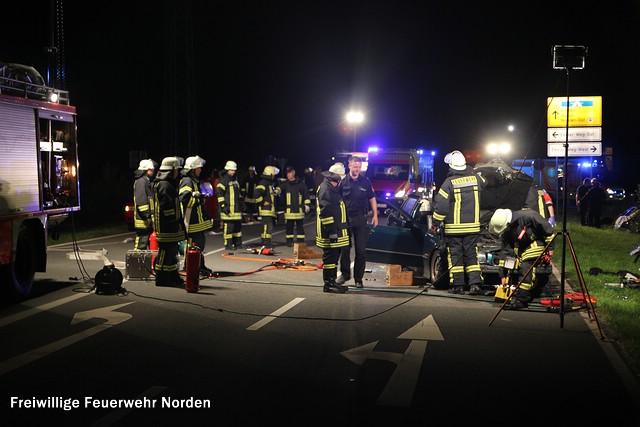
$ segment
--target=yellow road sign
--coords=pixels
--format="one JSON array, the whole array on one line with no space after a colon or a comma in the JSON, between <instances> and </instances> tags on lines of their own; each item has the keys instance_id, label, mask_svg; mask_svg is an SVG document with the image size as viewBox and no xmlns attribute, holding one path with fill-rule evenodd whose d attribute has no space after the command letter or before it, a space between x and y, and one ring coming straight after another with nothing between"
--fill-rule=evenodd
<instances>
[{"instance_id":1,"label":"yellow road sign","mask_svg":"<svg viewBox=\"0 0 640 427\"><path fill-rule=\"evenodd\" d=\"M569 127L602 126L602 96L589 96L587 97L569 97ZM567 127L567 97L549 97L547 100L548 107L547 111L548 123L548 127Z\"/></svg>"}]
</instances>

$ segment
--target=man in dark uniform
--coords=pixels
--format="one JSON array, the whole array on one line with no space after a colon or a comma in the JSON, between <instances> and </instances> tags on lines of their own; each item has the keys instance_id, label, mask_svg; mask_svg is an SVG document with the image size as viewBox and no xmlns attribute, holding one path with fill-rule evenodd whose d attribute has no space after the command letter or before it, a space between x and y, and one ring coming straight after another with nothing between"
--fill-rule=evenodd
<instances>
[{"instance_id":1,"label":"man in dark uniform","mask_svg":"<svg viewBox=\"0 0 640 427\"><path fill-rule=\"evenodd\" d=\"M349 173L340 182L340 190L346 206L350 232L355 254L353 276L357 288L363 288L363 280L366 264L366 246L370 233L367 221L369 210L373 211L372 222L374 229L378 224L378 214L376 198L371 182L365 175L361 175L362 159L356 156L351 156L348 161ZM340 267L341 275L336 281L339 285L343 284L351 278L351 260L350 255L351 247L347 246L342 249L340 259Z\"/></svg>"},{"instance_id":2,"label":"man in dark uniform","mask_svg":"<svg viewBox=\"0 0 640 427\"><path fill-rule=\"evenodd\" d=\"M584 178L583 183L577 187L576 194L576 205L578 208L580 216L581 225L586 226L588 225L588 201L585 197L591 187L591 180L588 178Z\"/></svg>"},{"instance_id":3,"label":"man in dark uniform","mask_svg":"<svg viewBox=\"0 0 640 427\"><path fill-rule=\"evenodd\" d=\"M322 172L324 179L318 188L316 212L317 216L316 229L316 246L323 249L323 292L333 292L344 293L349 289L336 282L338 262L342 248L350 248L349 229L344 201L338 188L341 176L331 171Z\"/></svg>"}]
</instances>

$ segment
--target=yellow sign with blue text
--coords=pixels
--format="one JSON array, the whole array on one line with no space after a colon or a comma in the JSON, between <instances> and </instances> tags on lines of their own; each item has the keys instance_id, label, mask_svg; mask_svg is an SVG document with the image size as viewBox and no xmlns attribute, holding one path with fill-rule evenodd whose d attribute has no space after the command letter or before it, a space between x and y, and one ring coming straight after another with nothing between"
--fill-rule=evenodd
<instances>
[{"instance_id":1,"label":"yellow sign with blue text","mask_svg":"<svg viewBox=\"0 0 640 427\"><path fill-rule=\"evenodd\" d=\"M602 126L602 96L588 96L586 97L569 97L567 102L567 97L551 97L547 98L548 109L547 107L548 127L567 127L567 113L569 117L569 127Z\"/></svg>"}]
</instances>

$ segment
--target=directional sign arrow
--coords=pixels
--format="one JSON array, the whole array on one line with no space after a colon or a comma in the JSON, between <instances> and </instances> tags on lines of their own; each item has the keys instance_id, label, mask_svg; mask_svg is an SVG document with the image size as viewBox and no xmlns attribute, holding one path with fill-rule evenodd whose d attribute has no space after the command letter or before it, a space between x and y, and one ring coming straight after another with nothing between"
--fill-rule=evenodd
<instances>
[{"instance_id":1,"label":"directional sign arrow","mask_svg":"<svg viewBox=\"0 0 640 427\"><path fill-rule=\"evenodd\" d=\"M71 324L79 323L94 317L102 318L107 320L107 322L43 346L26 353L16 356L0 363L0 375L1 375L32 362L96 334L122 322L129 320L133 316L127 313L113 312L118 309L134 302L130 302L117 305L76 313L73 318Z\"/></svg>"}]
</instances>

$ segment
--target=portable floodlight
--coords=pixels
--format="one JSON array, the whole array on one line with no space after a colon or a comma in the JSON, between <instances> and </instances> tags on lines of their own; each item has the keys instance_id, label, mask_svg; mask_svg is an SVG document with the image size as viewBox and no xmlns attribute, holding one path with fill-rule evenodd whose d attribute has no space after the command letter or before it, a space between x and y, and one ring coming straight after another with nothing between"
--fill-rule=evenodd
<instances>
[{"instance_id":1,"label":"portable floodlight","mask_svg":"<svg viewBox=\"0 0 640 427\"><path fill-rule=\"evenodd\" d=\"M561 45L553 47L553 69L584 69L585 65L585 60L587 53L587 48L584 46L570 46Z\"/></svg>"}]
</instances>

